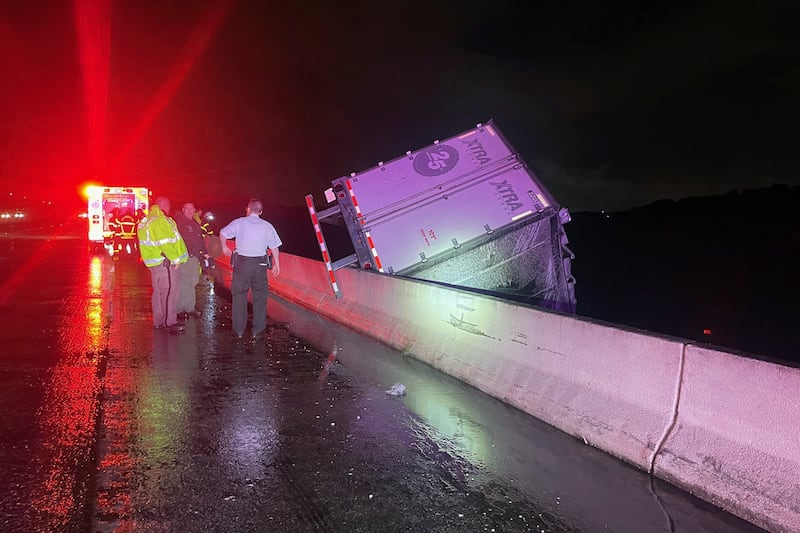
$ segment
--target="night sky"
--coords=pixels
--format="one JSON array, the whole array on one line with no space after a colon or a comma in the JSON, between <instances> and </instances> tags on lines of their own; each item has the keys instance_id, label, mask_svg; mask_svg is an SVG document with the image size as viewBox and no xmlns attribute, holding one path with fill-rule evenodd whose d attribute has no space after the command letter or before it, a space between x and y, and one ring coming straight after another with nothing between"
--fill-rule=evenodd
<instances>
[{"instance_id":1,"label":"night sky","mask_svg":"<svg viewBox=\"0 0 800 533\"><path fill-rule=\"evenodd\" d=\"M800 184L796 149L800 136L800 9L795 2L670 1L666 2L585 1L287 2L120 0L112 2L62 1L3 2L0 6L0 175L3 190L32 194L75 194L80 183L91 180L106 184L148 186L179 201L192 199L207 209L220 200L242 203L253 194L284 205L300 205L308 192L319 198L335 177L365 169L493 118L559 202L571 210L619 210L661 199L713 194L780 183Z\"/></svg>"}]
</instances>

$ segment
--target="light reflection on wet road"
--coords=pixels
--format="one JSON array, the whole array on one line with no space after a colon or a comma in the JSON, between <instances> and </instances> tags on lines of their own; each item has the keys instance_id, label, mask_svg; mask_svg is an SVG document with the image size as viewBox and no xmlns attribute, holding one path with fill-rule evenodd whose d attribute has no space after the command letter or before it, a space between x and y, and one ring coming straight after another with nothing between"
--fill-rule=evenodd
<instances>
[{"instance_id":1,"label":"light reflection on wet road","mask_svg":"<svg viewBox=\"0 0 800 533\"><path fill-rule=\"evenodd\" d=\"M645 475L410 358L276 298L270 298L268 338L252 346L236 343L230 334L229 294L206 283L197 290L203 318L188 320L186 334L176 336L152 329L149 317L149 275L137 262L75 253L82 240L51 241L44 260L28 267L29 274L3 306L4 354L0 360L2 445L0 489L0 529L55 531L588 531L756 531L753 527ZM7 276L23 259L0 256L0 272ZM408 394L398 399L384 393L396 382L405 384Z\"/></svg>"}]
</instances>

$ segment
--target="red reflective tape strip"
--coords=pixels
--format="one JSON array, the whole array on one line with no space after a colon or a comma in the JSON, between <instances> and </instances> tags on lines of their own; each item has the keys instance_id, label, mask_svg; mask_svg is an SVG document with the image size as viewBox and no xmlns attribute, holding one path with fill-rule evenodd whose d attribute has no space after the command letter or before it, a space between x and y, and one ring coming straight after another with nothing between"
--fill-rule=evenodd
<instances>
[{"instance_id":1,"label":"red reflective tape strip","mask_svg":"<svg viewBox=\"0 0 800 533\"><path fill-rule=\"evenodd\" d=\"M327 248L313 204L313 200L311 195L306 195L306 201L312 222L313 223L319 246L325 265L329 273L330 281L333 290L337 297L340 292L336 282L333 269Z\"/></svg>"},{"instance_id":2,"label":"red reflective tape strip","mask_svg":"<svg viewBox=\"0 0 800 533\"><path fill-rule=\"evenodd\" d=\"M375 246L374 241L369 232L365 232L370 250L375 260L375 264L380 272L383 272L382 264L380 260Z\"/></svg>"},{"instance_id":3,"label":"red reflective tape strip","mask_svg":"<svg viewBox=\"0 0 800 533\"><path fill-rule=\"evenodd\" d=\"M360 211L358 206L358 202L355 196L350 180L346 180L346 184L353 203L357 210L360 215Z\"/></svg>"}]
</instances>

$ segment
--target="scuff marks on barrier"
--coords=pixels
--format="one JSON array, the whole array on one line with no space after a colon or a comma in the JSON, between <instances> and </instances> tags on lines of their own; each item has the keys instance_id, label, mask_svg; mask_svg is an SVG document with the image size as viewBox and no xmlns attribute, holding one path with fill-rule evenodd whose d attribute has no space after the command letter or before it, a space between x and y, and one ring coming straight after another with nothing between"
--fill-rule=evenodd
<instances>
[{"instance_id":1,"label":"scuff marks on barrier","mask_svg":"<svg viewBox=\"0 0 800 533\"><path fill-rule=\"evenodd\" d=\"M456 294L455 306L456 312L450 311L448 319L444 321L455 328L469 333L494 339L497 338L488 334L476 323L465 320L465 313L476 313L475 300L474 296L463 294Z\"/></svg>"},{"instance_id":2,"label":"scuff marks on barrier","mask_svg":"<svg viewBox=\"0 0 800 533\"><path fill-rule=\"evenodd\" d=\"M538 351L544 351L552 353L558 355L565 357L569 355L561 352L560 352L547 348L539 346L537 346L536 349Z\"/></svg>"},{"instance_id":3,"label":"scuff marks on barrier","mask_svg":"<svg viewBox=\"0 0 800 533\"><path fill-rule=\"evenodd\" d=\"M461 318L456 317L451 313L449 314L450 319L446 322L457 329L473 334L490 338L496 340L496 338L485 333L478 324L471 323L464 320L462 312Z\"/></svg>"},{"instance_id":4,"label":"scuff marks on barrier","mask_svg":"<svg viewBox=\"0 0 800 533\"><path fill-rule=\"evenodd\" d=\"M475 308L467 305L459 301L459 302L456 303L456 308L471 312L475 311ZM463 300L463 298L459 296L459 300Z\"/></svg>"},{"instance_id":5,"label":"scuff marks on barrier","mask_svg":"<svg viewBox=\"0 0 800 533\"><path fill-rule=\"evenodd\" d=\"M528 338L527 334L520 332L512 331L511 334L511 339L510 337L511 342L515 342L527 346L528 344Z\"/></svg>"}]
</instances>

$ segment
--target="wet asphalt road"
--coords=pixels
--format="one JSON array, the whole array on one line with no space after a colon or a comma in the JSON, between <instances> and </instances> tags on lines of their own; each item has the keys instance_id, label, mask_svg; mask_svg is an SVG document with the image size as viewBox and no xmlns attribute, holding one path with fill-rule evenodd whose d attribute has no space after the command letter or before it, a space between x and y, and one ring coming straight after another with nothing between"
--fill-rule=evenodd
<instances>
[{"instance_id":1,"label":"wet asphalt road","mask_svg":"<svg viewBox=\"0 0 800 533\"><path fill-rule=\"evenodd\" d=\"M435 531L543 531L698 532L759 530L418 362L277 298L270 298L268 337L254 344L236 342L230 334L230 294L206 282L197 289L202 318L188 320L185 335L154 331L149 316L149 274L136 260L89 254L79 235L44 239L29 236L0 240L0 307L2 311L0 373L0 527L1 531ZM406 385L407 395L397 398L385 393L395 383Z\"/></svg>"}]
</instances>

